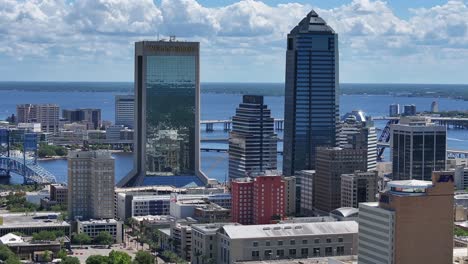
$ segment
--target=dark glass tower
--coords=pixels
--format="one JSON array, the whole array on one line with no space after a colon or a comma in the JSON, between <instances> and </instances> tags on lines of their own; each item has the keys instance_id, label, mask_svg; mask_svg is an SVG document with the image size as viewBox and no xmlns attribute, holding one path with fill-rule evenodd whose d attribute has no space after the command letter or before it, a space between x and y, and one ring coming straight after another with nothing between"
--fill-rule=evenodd
<instances>
[{"instance_id":1,"label":"dark glass tower","mask_svg":"<svg viewBox=\"0 0 468 264\"><path fill-rule=\"evenodd\" d=\"M199 175L199 48L199 42L155 41L135 42L135 149L134 170L119 182L118 186L131 186L140 185L146 176L166 176Z\"/></svg>"},{"instance_id":2,"label":"dark glass tower","mask_svg":"<svg viewBox=\"0 0 468 264\"><path fill-rule=\"evenodd\" d=\"M271 111L264 103L263 96L243 95L243 101L236 110L236 114L232 119L233 128L229 140L229 180L250 176L254 176L254 174L277 169L277 137L274 131L274 120L271 116Z\"/></svg>"},{"instance_id":3,"label":"dark glass tower","mask_svg":"<svg viewBox=\"0 0 468 264\"><path fill-rule=\"evenodd\" d=\"M283 172L285 176L294 175L294 171L315 169L315 151L318 146L335 146L337 127L339 119L339 90L338 47L338 36L330 26L312 10L288 35L287 43L286 62L285 108L284 154L283 159Z\"/></svg>"}]
</instances>

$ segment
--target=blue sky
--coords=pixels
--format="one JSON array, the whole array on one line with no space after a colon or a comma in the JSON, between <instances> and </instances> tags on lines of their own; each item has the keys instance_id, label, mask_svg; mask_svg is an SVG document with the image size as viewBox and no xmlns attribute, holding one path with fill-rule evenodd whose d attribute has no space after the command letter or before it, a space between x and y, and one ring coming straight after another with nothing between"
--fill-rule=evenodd
<instances>
[{"instance_id":1,"label":"blue sky","mask_svg":"<svg viewBox=\"0 0 468 264\"><path fill-rule=\"evenodd\" d=\"M140 40L175 35L184 40L201 41L201 81L232 82L284 82L285 46L286 34L313 8L339 33L340 61L340 82L381 83L468 83L468 76L465 72L468 65L468 6L464 0L397 0L387 1L365 0L288 1L280 0L106 0L0 0L0 81L133 81L133 42Z\"/></svg>"}]
</instances>

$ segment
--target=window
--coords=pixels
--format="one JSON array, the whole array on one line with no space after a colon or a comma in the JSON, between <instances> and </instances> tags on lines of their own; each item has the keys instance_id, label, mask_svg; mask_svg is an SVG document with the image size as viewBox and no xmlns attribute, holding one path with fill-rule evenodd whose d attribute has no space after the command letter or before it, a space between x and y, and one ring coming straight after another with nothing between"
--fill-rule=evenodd
<instances>
[{"instance_id":1,"label":"window","mask_svg":"<svg viewBox=\"0 0 468 264\"><path fill-rule=\"evenodd\" d=\"M320 239L315 239L314 242L316 244L320 243Z\"/></svg>"},{"instance_id":2,"label":"window","mask_svg":"<svg viewBox=\"0 0 468 264\"><path fill-rule=\"evenodd\" d=\"M332 239L331 238L327 238L326 241L326 243L331 243L332 241Z\"/></svg>"},{"instance_id":3,"label":"window","mask_svg":"<svg viewBox=\"0 0 468 264\"><path fill-rule=\"evenodd\" d=\"M295 245L295 240L290 240L290 245Z\"/></svg>"},{"instance_id":4,"label":"window","mask_svg":"<svg viewBox=\"0 0 468 264\"><path fill-rule=\"evenodd\" d=\"M301 251L301 257L307 257L308 255L308 248L302 248Z\"/></svg>"},{"instance_id":5,"label":"window","mask_svg":"<svg viewBox=\"0 0 468 264\"><path fill-rule=\"evenodd\" d=\"M272 251L270 250L265 250L264 252L264 256L267 260L268 259L271 257L272 253Z\"/></svg>"},{"instance_id":6,"label":"window","mask_svg":"<svg viewBox=\"0 0 468 264\"><path fill-rule=\"evenodd\" d=\"M308 240L304 239L303 241L302 239L302 244L307 244L308 242Z\"/></svg>"},{"instance_id":7,"label":"window","mask_svg":"<svg viewBox=\"0 0 468 264\"><path fill-rule=\"evenodd\" d=\"M336 249L336 254L340 256L344 255L344 246L338 246Z\"/></svg>"},{"instance_id":8,"label":"window","mask_svg":"<svg viewBox=\"0 0 468 264\"><path fill-rule=\"evenodd\" d=\"M332 247L326 247L325 250L325 256L332 256Z\"/></svg>"},{"instance_id":9,"label":"window","mask_svg":"<svg viewBox=\"0 0 468 264\"><path fill-rule=\"evenodd\" d=\"M252 251L252 257L254 258L258 258L259 256L259 251Z\"/></svg>"},{"instance_id":10,"label":"window","mask_svg":"<svg viewBox=\"0 0 468 264\"><path fill-rule=\"evenodd\" d=\"M338 242L343 242L343 238L341 237L339 237L338 240Z\"/></svg>"},{"instance_id":11,"label":"window","mask_svg":"<svg viewBox=\"0 0 468 264\"><path fill-rule=\"evenodd\" d=\"M319 257L320 255L320 248L314 248L313 251L313 256L315 257Z\"/></svg>"},{"instance_id":12,"label":"window","mask_svg":"<svg viewBox=\"0 0 468 264\"><path fill-rule=\"evenodd\" d=\"M279 257L284 257L284 251L282 248L281 250L277 250L276 256L277 255Z\"/></svg>"},{"instance_id":13,"label":"window","mask_svg":"<svg viewBox=\"0 0 468 264\"><path fill-rule=\"evenodd\" d=\"M270 241L266 241L265 244L266 246L270 246L271 245Z\"/></svg>"},{"instance_id":14,"label":"window","mask_svg":"<svg viewBox=\"0 0 468 264\"><path fill-rule=\"evenodd\" d=\"M282 246L283 244L283 240L282 242L281 240L277 242L278 246Z\"/></svg>"},{"instance_id":15,"label":"window","mask_svg":"<svg viewBox=\"0 0 468 264\"><path fill-rule=\"evenodd\" d=\"M295 256L296 254L296 249L289 249L289 255L291 256Z\"/></svg>"},{"instance_id":16,"label":"window","mask_svg":"<svg viewBox=\"0 0 468 264\"><path fill-rule=\"evenodd\" d=\"M258 242L253 242L253 247L258 247Z\"/></svg>"}]
</instances>

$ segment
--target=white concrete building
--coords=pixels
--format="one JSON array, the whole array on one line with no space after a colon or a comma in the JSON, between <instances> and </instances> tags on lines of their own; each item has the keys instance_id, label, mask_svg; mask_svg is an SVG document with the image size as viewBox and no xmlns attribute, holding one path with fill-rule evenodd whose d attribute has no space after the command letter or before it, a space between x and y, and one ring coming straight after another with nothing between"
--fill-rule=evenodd
<instances>
[{"instance_id":1,"label":"white concrete building","mask_svg":"<svg viewBox=\"0 0 468 264\"><path fill-rule=\"evenodd\" d=\"M114 243L122 243L123 239L123 222L112 219L100 220L94 220L92 219L88 221L77 221L77 229L78 233L84 233L93 239L97 236L102 232L108 232L114 239Z\"/></svg>"}]
</instances>

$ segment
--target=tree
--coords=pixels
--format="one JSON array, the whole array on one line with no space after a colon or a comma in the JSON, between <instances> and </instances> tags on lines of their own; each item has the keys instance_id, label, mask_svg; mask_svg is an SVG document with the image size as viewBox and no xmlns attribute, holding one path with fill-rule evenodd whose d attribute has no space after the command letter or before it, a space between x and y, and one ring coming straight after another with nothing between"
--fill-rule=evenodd
<instances>
[{"instance_id":1,"label":"tree","mask_svg":"<svg viewBox=\"0 0 468 264\"><path fill-rule=\"evenodd\" d=\"M43 230L38 233L33 233L33 241L52 241L56 240L57 237L55 233L51 231L47 231Z\"/></svg>"},{"instance_id":2,"label":"tree","mask_svg":"<svg viewBox=\"0 0 468 264\"><path fill-rule=\"evenodd\" d=\"M5 261L4 263L7 264L22 264L22 262L17 258L19 257L13 257L15 258L10 258Z\"/></svg>"},{"instance_id":3,"label":"tree","mask_svg":"<svg viewBox=\"0 0 468 264\"><path fill-rule=\"evenodd\" d=\"M63 258L61 262L59 263L64 264L80 264L80 262L78 258L76 257L66 256L68 257Z\"/></svg>"},{"instance_id":4,"label":"tree","mask_svg":"<svg viewBox=\"0 0 468 264\"><path fill-rule=\"evenodd\" d=\"M112 236L109 232L105 231L103 231L99 233L94 240L95 242L96 243L102 245L110 245L112 244L114 240Z\"/></svg>"},{"instance_id":5,"label":"tree","mask_svg":"<svg viewBox=\"0 0 468 264\"><path fill-rule=\"evenodd\" d=\"M0 245L0 260L5 261L8 259L16 257L16 256L10 249L10 248L5 245Z\"/></svg>"},{"instance_id":6,"label":"tree","mask_svg":"<svg viewBox=\"0 0 468 264\"><path fill-rule=\"evenodd\" d=\"M67 257L67 252L63 249L62 249L57 253L57 257L61 259L65 259L63 258Z\"/></svg>"},{"instance_id":7,"label":"tree","mask_svg":"<svg viewBox=\"0 0 468 264\"><path fill-rule=\"evenodd\" d=\"M85 233L80 233L78 234L74 234L73 238L73 242L75 243L79 243L81 247L82 244L87 244L91 243L92 239Z\"/></svg>"},{"instance_id":8,"label":"tree","mask_svg":"<svg viewBox=\"0 0 468 264\"><path fill-rule=\"evenodd\" d=\"M86 260L86 264L108 264L110 263L109 258L108 256L96 255L90 255Z\"/></svg>"},{"instance_id":9,"label":"tree","mask_svg":"<svg viewBox=\"0 0 468 264\"><path fill-rule=\"evenodd\" d=\"M124 252L116 251L112 250L109 254L109 262L113 264L131 264L131 258L128 254Z\"/></svg>"},{"instance_id":10,"label":"tree","mask_svg":"<svg viewBox=\"0 0 468 264\"><path fill-rule=\"evenodd\" d=\"M138 251L136 254L135 258L133 262L135 264L154 264L154 259L155 259L153 255L152 256L149 252L143 251Z\"/></svg>"},{"instance_id":11,"label":"tree","mask_svg":"<svg viewBox=\"0 0 468 264\"><path fill-rule=\"evenodd\" d=\"M48 262L52 261L52 252L47 250L45 251L44 252L42 256L43 261Z\"/></svg>"}]
</instances>

